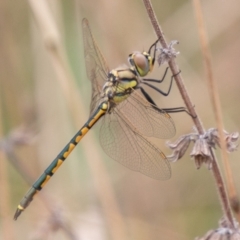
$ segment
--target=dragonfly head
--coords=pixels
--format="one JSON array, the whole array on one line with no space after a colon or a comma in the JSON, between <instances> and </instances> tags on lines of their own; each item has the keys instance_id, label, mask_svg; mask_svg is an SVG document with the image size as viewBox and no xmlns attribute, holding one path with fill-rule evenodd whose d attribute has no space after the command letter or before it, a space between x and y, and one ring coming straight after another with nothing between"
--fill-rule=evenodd
<instances>
[{"instance_id":1,"label":"dragonfly head","mask_svg":"<svg viewBox=\"0 0 240 240\"><path fill-rule=\"evenodd\" d=\"M131 54L130 53L128 60L131 66L133 66L139 75L139 76L143 77L147 75L152 69L154 64L154 60L149 53L145 52L135 52Z\"/></svg>"},{"instance_id":2,"label":"dragonfly head","mask_svg":"<svg viewBox=\"0 0 240 240\"><path fill-rule=\"evenodd\" d=\"M138 74L142 77L146 76L153 68L155 60L157 45L159 39L153 43L150 47L148 51L149 52L135 52L131 54L130 54L128 59L131 66L134 67ZM151 55L152 49L153 51L153 58Z\"/></svg>"}]
</instances>

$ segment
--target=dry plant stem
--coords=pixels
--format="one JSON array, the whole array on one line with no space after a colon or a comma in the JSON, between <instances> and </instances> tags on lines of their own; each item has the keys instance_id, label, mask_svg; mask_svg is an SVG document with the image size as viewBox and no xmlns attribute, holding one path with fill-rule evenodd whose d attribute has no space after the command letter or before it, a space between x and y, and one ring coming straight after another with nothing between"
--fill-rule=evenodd
<instances>
[{"instance_id":1,"label":"dry plant stem","mask_svg":"<svg viewBox=\"0 0 240 240\"><path fill-rule=\"evenodd\" d=\"M8 217L12 214L8 214L10 213L10 208L9 204L10 202L8 178L7 169L7 163L5 155L3 151L0 151L0 193L1 191L0 198L0 217L2 225L2 235L3 239L9 240L13 240L14 239L13 235L13 231L12 220ZM2 123L2 116L1 107L0 110L0 134L1 138L3 136ZM0 104L1 106L1 101Z\"/></svg>"},{"instance_id":2,"label":"dry plant stem","mask_svg":"<svg viewBox=\"0 0 240 240\"><path fill-rule=\"evenodd\" d=\"M236 199L237 193L234 184L233 175L229 163L228 154L227 154L223 131L224 127L223 124L221 108L220 99L217 89L217 84L215 79L213 75L212 67L211 54L209 47L207 35L204 24L203 15L201 7L201 2L198 0L194 0L193 2L199 30L200 40L205 67L207 75L207 78L209 86L210 96L212 100L213 107L218 130L220 138L221 149L221 153L223 161L224 167L227 183L229 194L231 199ZM238 216L238 217L240 221L240 216Z\"/></svg>"},{"instance_id":3,"label":"dry plant stem","mask_svg":"<svg viewBox=\"0 0 240 240\"><path fill-rule=\"evenodd\" d=\"M179 69L174 59L173 59L169 62L169 66L174 76L175 80L180 92L184 102L189 112L192 116L196 117L192 118L197 129L200 134L204 134L204 130L202 125L198 117L194 107L188 94L185 86L182 79L181 74L177 74L179 73ZM163 48L167 48L168 46L163 33L158 22L155 14L153 10L151 2L148 0L143 0L145 6L150 19L154 29L161 44Z\"/></svg>"},{"instance_id":4,"label":"dry plant stem","mask_svg":"<svg viewBox=\"0 0 240 240\"><path fill-rule=\"evenodd\" d=\"M6 146L5 153L6 154L9 161L17 170L18 172L25 181L31 186L31 185L35 179L35 178L30 170L27 165L22 162L14 152L13 147L10 147ZM8 144L12 144L10 143L6 143L6 145Z\"/></svg>"},{"instance_id":5,"label":"dry plant stem","mask_svg":"<svg viewBox=\"0 0 240 240\"><path fill-rule=\"evenodd\" d=\"M223 208L225 215L231 225L228 227L232 228L235 228L234 220L232 214L228 198L222 176L221 175L218 164L215 158L214 152L213 152L211 148L212 160L213 158L212 167L212 171L217 184L219 194Z\"/></svg>"},{"instance_id":6,"label":"dry plant stem","mask_svg":"<svg viewBox=\"0 0 240 240\"><path fill-rule=\"evenodd\" d=\"M171 59L171 61L169 61L169 66L174 76L175 80L180 92L183 99L190 114L193 116L192 119L200 135L204 133L204 129L192 103L190 98L184 85L183 80L181 76L181 74L176 74L180 71L175 61L175 59ZM219 194L223 208L224 213L229 221L231 225L231 227L234 227L234 223L229 203L228 198L222 177L213 151L210 149L212 156L213 161L213 165L212 170L214 178L217 184ZM165 39L162 31L159 25L151 4L150 0L143 0L145 6L150 19L159 40L164 49L168 47L167 43Z\"/></svg>"}]
</instances>

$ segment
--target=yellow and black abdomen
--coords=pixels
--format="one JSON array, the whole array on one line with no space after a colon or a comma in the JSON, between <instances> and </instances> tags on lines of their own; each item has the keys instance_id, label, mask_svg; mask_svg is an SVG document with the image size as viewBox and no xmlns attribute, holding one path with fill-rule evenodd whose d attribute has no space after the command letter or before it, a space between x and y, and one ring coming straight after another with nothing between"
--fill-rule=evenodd
<instances>
[{"instance_id":1,"label":"yellow and black abdomen","mask_svg":"<svg viewBox=\"0 0 240 240\"><path fill-rule=\"evenodd\" d=\"M28 206L33 199L33 198L44 186L57 170L65 160L80 141L91 128L107 111L109 107L109 102L105 101L103 101L93 113L90 117L89 119L84 125L75 135L59 154L45 170L39 178L32 186L24 197L19 204L15 213L14 218L16 220L24 209Z\"/></svg>"}]
</instances>

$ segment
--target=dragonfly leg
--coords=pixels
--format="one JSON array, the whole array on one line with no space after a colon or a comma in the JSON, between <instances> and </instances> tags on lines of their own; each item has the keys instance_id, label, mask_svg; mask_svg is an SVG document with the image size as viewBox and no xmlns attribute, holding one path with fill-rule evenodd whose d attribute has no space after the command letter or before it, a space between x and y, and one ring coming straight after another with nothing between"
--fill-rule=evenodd
<instances>
[{"instance_id":1,"label":"dragonfly leg","mask_svg":"<svg viewBox=\"0 0 240 240\"><path fill-rule=\"evenodd\" d=\"M152 64L154 65L156 54L156 46L159 40L159 39L155 41L150 47L148 51L148 54L151 55L152 48L154 47L154 55L152 59L153 59Z\"/></svg>"},{"instance_id":2,"label":"dragonfly leg","mask_svg":"<svg viewBox=\"0 0 240 240\"><path fill-rule=\"evenodd\" d=\"M146 78L148 79L144 78L143 81L151 82L162 83L164 80L168 71L169 67L167 67L162 78L162 79L159 80L155 79L150 79Z\"/></svg>"},{"instance_id":3,"label":"dragonfly leg","mask_svg":"<svg viewBox=\"0 0 240 240\"><path fill-rule=\"evenodd\" d=\"M147 92L141 87L139 87L142 93L148 102L151 103L151 104L156 106L156 104Z\"/></svg>"},{"instance_id":4,"label":"dragonfly leg","mask_svg":"<svg viewBox=\"0 0 240 240\"><path fill-rule=\"evenodd\" d=\"M143 79L143 82L142 83L153 89L158 92L164 96L168 96L171 90L173 81L173 78L177 75L181 73L181 72L180 70L177 74L173 75L172 75L168 91L166 92L165 92L160 89L149 83L147 82L155 82L160 83L164 81L162 80L164 80L168 70L168 68L166 68L163 78L161 80L149 79Z\"/></svg>"},{"instance_id":5,"label":"dragonfly leg","mask_svg":"<svg viewBox=\"0 0 240 240\"><path fill-rule=\"evenodd\" d=\"M185 112L190 116L193 118L194 118L198 117L193 115L184 107L178 107L174 108L163 108L161 109L168 113L174 113Z\"/></svg>"},{"instance_id":6,"label":"dragonfly leg","mask_svg":"<svg viewBox=\"0 0 240 240\"><path fill-rule=\"evenodd\" d=\"M187 110L185 107L168 108L158 108L156 104L146 91L141 87L140 88L140 89L142 93L148 102L152 104L155 109L169 113L172 113L185 112L189 115L192 116Z\"/></svg>"}]
</instances>

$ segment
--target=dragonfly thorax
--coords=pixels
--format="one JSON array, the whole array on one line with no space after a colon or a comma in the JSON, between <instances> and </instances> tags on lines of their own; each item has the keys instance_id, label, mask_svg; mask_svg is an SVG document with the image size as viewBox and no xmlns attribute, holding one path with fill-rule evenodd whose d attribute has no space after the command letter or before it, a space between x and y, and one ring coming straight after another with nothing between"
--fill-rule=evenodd
<instances>
[{"instance_id":1,"label":"dragonfly thorax","mask_svg":"<svg viewBox=\"0 0 240 240\"><path fill-rule=\"evenodd\" d=\"M124 67L120 67L109 72L108 77L108 79L104 85L102 91L103 89L104 96L112 102L116 104L121 102L126 99L137 86L138 86L139 82L138 76L135 70L131 68Z\"/></svg>"}]
</instances>

